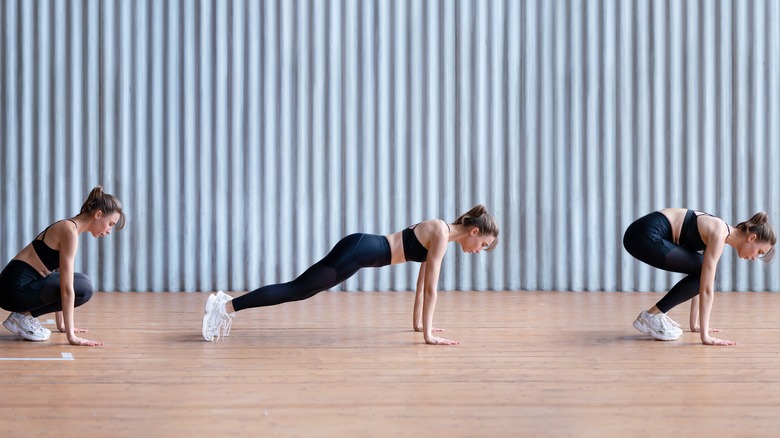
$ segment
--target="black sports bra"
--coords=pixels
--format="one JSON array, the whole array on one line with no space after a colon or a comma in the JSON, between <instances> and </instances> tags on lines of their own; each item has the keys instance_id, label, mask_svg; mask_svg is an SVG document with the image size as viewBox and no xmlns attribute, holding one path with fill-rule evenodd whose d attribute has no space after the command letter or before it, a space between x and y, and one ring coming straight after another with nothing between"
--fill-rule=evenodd
<instances>
[{"instance_id":1,"label":"black sports bra","mask_svg":"<svg viewBox=\"0 0 780 438\"><path fill-rule=\"evenodd\" d=\"M48 230L54 223L44 230L40 238L41 239L36 239L31 242L33 248L40 260L49 271L53 271L59 267L60 257L60 251L50 248L44 241L45 235ZM73 220L67 219L70 221L78 228L77 224Z\"/></svg>"},{"instance_id":2,"label":"black sports bra","mask_svg":"<svg viewBox=\"0 0 780 438\"><path fill-rule=\"evenodd\" d=\"M686 213L685 217L682 223L679 239L679 244L687 248L697 251L705 250L706 246L701 237L698 227L697 219L701 215L696 215L695 211L689 209ZM714 216L708 213L704 213L703 215L714 217ZM726 224L727 228L728 230L728 224Z\"/></svg>"},{"instance_id":3,"label":"black sports bra","mask_svg":"<svg viewBox=\"0 0 780 438\"><path fill-rule=\"evenodd\" d=\"M414 229L419 223L407 228L402 231L402 238L404 254L406 261L423 262L427 260L428 249L423 246L417 238L414 232ZM450 225L445 223L450 230Z\"/></svg>"},{"instance_id":4,"label":"black sports bra","mask_svg":"<svg viewBox=\"0 0 780 438\"><path fill-rule=\"evenodd\" d=\"M427 261L427 255L428 251L418 240L414 233L414 227L403 229L402 234L403 248L406 261L423 262Z\"/></svg>"}]
</instances>

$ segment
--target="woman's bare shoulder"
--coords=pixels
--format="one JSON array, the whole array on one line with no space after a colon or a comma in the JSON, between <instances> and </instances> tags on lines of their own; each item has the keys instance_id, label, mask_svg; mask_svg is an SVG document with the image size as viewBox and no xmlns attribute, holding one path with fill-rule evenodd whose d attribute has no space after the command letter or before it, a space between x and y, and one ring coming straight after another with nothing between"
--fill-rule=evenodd
<instances>
[{"instance_id":1,"label":"woman's bare shoulder","mask_svg":"<svg viewBox=\"0 0 780 438\"><path fill-rule=\"evenodd\" d=\"M447 224L443 219L434 218L436 219L431 219L420 222L417 226L421 226L430 230L438 230L442 229L446 231L448 228Z\"/></svg>"},{"instance_id":2,"label":"woman's bare shoulder","mask_svg":"<svg viewBox=\"0 0 780 438\"><path fill-rule=\"evenodd\" d=\"M684 208L670 207L666 208L663 208L658 211L668 216L672 216L685 215L688 209Z\"/></svg>"},{"instance_id":3,"label":"woman's bare shoulder","mask_svg":"<svg viewBox=\"0 0 780 438\"><path fill-rule=\"evenodd\" d=\"M75 225L71 220L63 219L51 225L47 233L47 238L50 233L54 238L55 242L55 246L59 246L62 241L72 241L78 239L78 231Z\"/></svg>"}]
</instances>

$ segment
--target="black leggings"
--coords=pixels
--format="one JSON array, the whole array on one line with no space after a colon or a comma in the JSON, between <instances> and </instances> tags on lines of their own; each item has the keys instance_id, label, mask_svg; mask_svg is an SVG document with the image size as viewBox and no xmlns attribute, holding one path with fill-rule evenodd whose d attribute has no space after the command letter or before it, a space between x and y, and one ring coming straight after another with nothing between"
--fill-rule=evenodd
<instances>
[{"instance_id":1,"label":"black leggings","mask_svg":"<svg viewBox=\"0 0 780 438\"><path fill-rule=\"evenodd\" d=\"M338 242L327 256L309 268L295 280L285 283L265 286L232 300L235 311L250 308L275 305L287 302L307 299L346 280L352 276L360 269L366 267L379 267L389 265L391 261L391 252L388 240L385 236L358 233L347 236Z\"/></svg>"},{"instance_id":2,"label":"black leggings","mask_svg":"<svg viewBox=\"0 0 780 438\"><path fill-rule=\"evenodd\" d=\"M676 284L656 305L661 312L667 312L676 306L698 295L704 255L673 242L671 225L666 217L661 212L653 212L637 220L629 226L624 235L623 244L627 251L634 257L654 267L671 272L683 273L688 275Z\"/></svg>"},{"instance_id":3,"label":"black leggings","mask_svg":"<svg viewBox=\"0 0 780 438\"><path fill-rule=\"evenodd\" d=\"M30 312L34 318L45 314L62 310L60 278L60 272L55 272L43 278L36 270L26 263L18 260L12 260L0 274L0 307L10 312ZM93 286L90 280L84 273L74 273L75 307L80 306L90 300L93 295Z\"/></svg>"}]
</instances>

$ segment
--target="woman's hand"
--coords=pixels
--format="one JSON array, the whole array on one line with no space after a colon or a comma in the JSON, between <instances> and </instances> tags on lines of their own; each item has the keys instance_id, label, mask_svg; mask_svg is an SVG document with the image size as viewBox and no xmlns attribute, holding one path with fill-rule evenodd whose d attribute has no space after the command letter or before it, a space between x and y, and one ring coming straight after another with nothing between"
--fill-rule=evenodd
<instances>
[{"instance_id":1,"label":"woman's hand","mask_svg":"<svg viewBox=\"0 0 780 438\"><path fill-rule=\"evenodd\" d=\"M102 346L103 342L88 340L89 339L80 338L76 336L71 336L68 340L71 345L84 346Z\"/></svg>"},{"instance_id":2,"label":"woman's hand","mask_svg":"<svg viewBox=\"0 0 780 438\"><path fill-rule=\"evenodd\" d=\"M427 336L425 339L426 344L435 345L456 345L460 344L460 342L446 339L434 336Z\"/></svg>"},{"instance_id":3,"label":"woman's hand","mask_svg":"<svg viewBox=\"0 0 780 438\"><path fill-rule=\"evenodd\" d=\"M702 338L702 343L706 345L716 345L725 346L736 345L736 342L727 340L724 340L712 337L707 336Z\"/></svg>"},{"instance_id":4,"label":"woman's hand","mask_svg":"<svg viewBox=\"0 0 780 438\"><path fill-rule=\"evenodd\" d=\"M693 326L695 327L691 327L691 331L697 333L701 332L700 331L700 327L698 326ZM708 331L708 333L721 332L721 329L715 328L710 328Z\"/></svg>"}]
</instances>

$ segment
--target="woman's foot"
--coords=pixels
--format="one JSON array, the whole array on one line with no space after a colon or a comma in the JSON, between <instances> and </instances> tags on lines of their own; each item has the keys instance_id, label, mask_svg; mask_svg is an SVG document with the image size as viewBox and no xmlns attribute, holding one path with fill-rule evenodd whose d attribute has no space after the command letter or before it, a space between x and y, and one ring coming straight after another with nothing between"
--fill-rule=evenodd
<instances>
[{"instance_id":1,"label":"woman's foot","mask_svg":"<svg viewBox=\"0 0 780 438\"><path fill-rule=\"evenodd\" d=\"M43 327L37 319L29 315L24 315L16 312L12 312L3 323L3 326L7 328L10 331L23 337L28 340L35 341L44 341L49 339L51 332L50 330Z\"/></svg>"},{"instance_id":2,"label":"woman's foot","mask_svg":"<svg viewBox=\"0 0 780 438\"><path fill-rule=\"evenodd\" d=\"M632 325L638 330L653 337L658 340L670 341L679 339L683 332L676 323L663 313L652 314L646 311L642 311Z\"/></svg>"},{"instance_id":3,"label":"woman's foot","mask_svg":"<svg viewBox=\"0 0 780 438\"><path fill-rule=\"evenodd\" d=\"M221 291L218 291L217 294L210 294L204 309L204 314L202 322L202 332L204 339L210 342L215 341L219 341L220 337L225 337L229 335L232 320L225 309L225 304L233 298Z\"/></svg>"}]
</instances>

